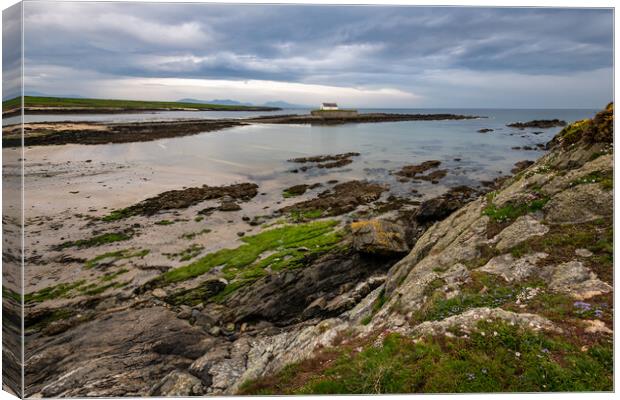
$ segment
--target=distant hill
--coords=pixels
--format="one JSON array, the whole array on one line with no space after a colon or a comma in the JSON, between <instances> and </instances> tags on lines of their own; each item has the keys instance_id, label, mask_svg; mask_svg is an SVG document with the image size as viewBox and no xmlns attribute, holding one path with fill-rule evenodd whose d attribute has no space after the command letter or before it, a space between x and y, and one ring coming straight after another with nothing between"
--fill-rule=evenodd
<instances>
[{"instance_id":1,"label":"distant hill","mask_svg":"<svg viewBox=\"0 0 620 400\"><path fill-rule=\"evenodd\" d=\"M287 101L269 101L263 104L258 105L248 102L242 102L230 99L224 99L202 100L190 98L185 98L177 100L180 102L186 103L205 104L233 105L240 106L259 106L270 107L285 108L289 109L305 108L309 108L311 107L285 102Z\"/></svg>"},{"instance_id":2,"label":"distant hill","mask_svg":"<svg viewBox=\"0 0 620 400\"><path fill-rule=\"evenodd\" d=\"M202 100L190 98L179 99L178 102L188 103L205 104L233 105L246 106L254 106L254 104L247 102L241 102L229 99L220 99L206 100Z\"/></svg>"},{"instance_id":3,"label":"distant hill","mask_svg":"<svg viewBox=\"0 0 620 400\"><path fill-rule=\"evenodd\" d=\"M301 108L312 108L307 106L289 103L284 101L270 101L263 104L264 106L273 107L284 108L289 109L294 108L292 109Z\"/></svg>"}]
</instances>

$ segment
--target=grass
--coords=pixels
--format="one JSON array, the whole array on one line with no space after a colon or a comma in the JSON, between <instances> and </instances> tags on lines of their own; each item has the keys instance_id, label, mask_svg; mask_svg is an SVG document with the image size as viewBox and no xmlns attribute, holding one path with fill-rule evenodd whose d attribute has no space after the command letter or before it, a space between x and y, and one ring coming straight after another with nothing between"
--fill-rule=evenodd
<instances>
[{"instance_id":1,"label":"grass","mask_svg":"<svg viewBox=\"0 0 620 400\"><path fill-rule=\"evenodd\" d=\"M460 294L451 298L444 298L442 293L435 291L430 300L414 317L418 322L432 320L440 320L451 316L460 314L470 309L480 307L498 307L514 301L522 290L527 285L508 285L502 278L489 274L477 272L473 272L471 282L465 286Z\"/></svg>"},{"instance_id":2,"label":"grass","mask_svg":"<svg viewBox=\"0 0 620 400\"><path fill-rule=\"evenodd\" d=\"M102 221L107 222L111 222L127 218L133 215L130 209L128 208L122 208L124 209L115 210L113 211L109 214L101 218Z\"/></svg>"},{"instance_id":3,"label":"grass","mask_svg":"<svg viewBox=\"0 0 620 400\"><path fill-rule=\"evenodd\" d=\"M290 214L290 220L295 223L305 222L316 219L320 218L324 215L324 211L319 209L315 209L313 210L293 210Z\"/></svg>"},{"instance_id":4,"label":"grass","mask_svg":"<svg viewBox=\"0 0 620 400\"><path fill-rule=\"evenodd\" d=\"M245 243L234 249L224 249L208 254L190 264L169 271L149 282L149 286L162 286L191 279L208 272L216 267L221 267L224 276L230 283L214 300L218 302L237 289L264 276L270 271L297 268L303 266L305 262L313 257L335 248L342 238L342 232L333 230L339 221L329 220L296 225L289 225L273 228L252 236L247 236L240 239Z\"/></svg>"},{"instance_id":5,"label":"grass","mask_svg":"<svg viewBox=\"0 0 620 400\"><path fill-rule=\"evenodd\" d=\"M362 346L360 351L352 345L343 347L329 355L317 355L317 361L313 362L309 360L288 366L275 375L244 383L240 389L240 394L362 394L524 392L613 390L613 347L610 341L602 341L583 351L569 339L558 335L548 336L502 322L485 322L478 323L476 331L467 338L427 337L418 342L398 334L388 334L379 346L372 345L372 341Z\"/></svg>"},{"instance_id":6,"label":"grass","mask_svg":"<svg viewBox=\"0 0 620 400\"><path fill-rule=\"evenodd\" d=\"M205 104L186 102L152 101L105 99L75 98L47 97L31 96L24 96L24 107L77 107L100 108L121 108L127 110L172 109L187 108L209 110L266 110L270 108L264 107L233 105ZM3 110L19 107L21 103L21 98L15 98L3 102Z\"/></svg>"},{"instance_id":7,"label":"grass","mask_svg":"<svg viewBox=\"0 0 620 400\"><path fill-rule=\"evenodd\" d=\"M48 300L65 297L69 297L69 294L75 289L83 285L87 281L83 280L79 280L71 283L62 283L55 285L47 287L36 292L30 293L25 294L24 299L26 303L31 303L42 302Z\"/></svg>"},{"instance_id":8,"label":"grass","mask_svg":"<svg viewBox=\"0 0 620 400\"><path fill-rule=\"evenodd\" d=\"M55 247L56 250L60 250L72 247L83 248L94 247L116 242L128 240L132 237L132 233L120 232L111 232L95 236L88 239L83 239L75 241L70 241L64 242L60 244Z\"/></svg>"},{"instance_id":9,"label":"grass","mask_svg":"<svg viewBox=\"0 0 620 400\"><path fill-rule=\"evenodd\" d=\"M604 190L613 190L613 171L595 171L581 178L571 182L571 185L574 186L582 184L599 183Z\"/></svg>"},{"instance_id":10,"label":"grass","mask_svg":"<svg viewBox=\"0 0 620 400\"><path fill-rule=\"evenodd\" d=\"M488 205L483 211L483 215L486 215L490 217L493 222L503 222L516 219L517 218L528 213L534 212L542 209L549 200L548 196L537 193L532 193L539 198L537 198L526 203L509 204L498 208L492 201L492 196L488 196Z\"/></svg>"},{"instance_id":11,"label":"grass","mask_svg":"<svg viewBox=\"0 0 620 400\"><path fill-rule=\"evenodd\" d=\"M169 225L175 224L174 223L176 222L169 220L165 219L163 220L157 221L153 224L158 225L164 226Z\"/></svg>"},{"instance_id":12,"label":"grass","mask_svg":"<svg viewBox=\"0 0 620 400\"><path fill-rule=\"evenodd\" d=\"M14 302L19 303L21 304L22 300L22 298L21 294L10 289L6 288L6 286L2 286L2 294L3 298L9 298L13 300Z\"/></svg>"},{"instance_id":13,"label":"grass","mask_svg":"<svg viewBox=\"0 0 620 400\"><path fill-rule=\"evenodd\" d=\"M90 269L97 266L101 261L106 260L110 263L123 259L127 259L137 257L141 258L149 254L150 250L146 249L140 250L135 250L132 248L122 250L109 252L101 254L91 259L86 261L85 266L86 269Z\"/></svg>"}]
</instances>

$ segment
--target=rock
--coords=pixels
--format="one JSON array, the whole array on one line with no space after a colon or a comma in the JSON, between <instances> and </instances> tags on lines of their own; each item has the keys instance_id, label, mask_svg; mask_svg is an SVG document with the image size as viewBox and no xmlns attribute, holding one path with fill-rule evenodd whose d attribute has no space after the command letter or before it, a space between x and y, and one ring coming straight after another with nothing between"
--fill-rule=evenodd
<instances>
[{"instance_id":1,"label":"rock","mask_svg":"<svg viewBox=\"0 0 620 400\"><path fill-rule=\"evenodd\" d=\"M482 128L484 129L480 129L476 132L483 133L487 133L492 132L495 130L488 128Z\"/></svg>"},{"instance_id":2,"label":"rock","mask_svg":"<svg viewBox=\"0 0 620 400\"><path fill-rule=\"evenodd\" d=\"M202 383L206 388L212 385L212 377L208 370L218 361L228 357L230 353L228 345L219 342L206 353L191 364L188 370L194 376L199 378Z\"/></svg>"},{"instance_id":3,"label":"rock","mask_svg":"<svg viewBox=\"0 0 620 400\"><path fill-rule=\"evenodd\" d=\"M536 263L540 260L545 258L549 255L545 253L532 253L516 260L514 258L511 254L505 254L495 257L490 260L482 267L478 270L500 276L509 282L519 282L529 277L537 270Z\"/></svg>"},{"instance_id":4,"label":"rock","mask_svg":"<svg viewBox=\"0 0 620 400\"><path fill-rule=\"evenodd\" d=\"M554 196L544 207L546 221L556 224L578 224L606 217L608 218L613 215L613 191L609 190L605 190L597 183L590 184L582 184L561 192Z\"/></svg>"},{"instance_id":5,"label":"rock","mask_svg":"<svg viewBox=\"0 0 620 400\"><path fill-rule=\"evenodd\" d=\"M352 242L355 249L362 252L374 254L390 255L396 255L408 252L410 250L405 237L405 230L401 225L381 219L375 219L366 221L352 222L350 225L353 237Z\"/></svg>"},{"instance_id":6,"label":"rock","mask_svg":"<svg viewBox=\"0 0 620 400\"><path fill-rule=\"evenodd\" d=\"M515 162L515 166L511 171L512 174L516 174L524 170L530 166L534 164L534 161L528 160L524 160L516 163Z\"/></svg>"},{"instance_id":7,"label":"rock","mask_svg":"<svg viewBox=\"0 0 620 400\"><path fill-rule=\"evenodd\" d=\"M421 223L428 223L442 220L455 211L474 198L478 192L466 186L458 186L450 189L448 192L441 196L422 202L415 215L416 220Z\"/></svg>"},{"instance_id":8,"label":"rock","mask_svg":"<svg viewBox=\"0 0 620 400\"><path fill-rule=\"evenodd\" d=\"M243 183L233 185L217 187L204 186L188 188L181 190L175 190L164 192L154 197L142 201L132 206L118 211L122 216L127 217L134 215L140 215L151 216L162 210L183 209L197 204L206 200L219 199L227 196L232 199L237 199L246 201L256 196L258 185L251 183Z\"/></svg>"},{"instance_id":9,"label":"rock","mask_svg":"<svg viewBox=\"0 0 620 400\"><path fill-rule=\"evenodd\" d=\"M327 190L321 193L315 198L307 200L285 207L280 210L282 213L323 210L323 216L334 216L344 214L355 210L358 206L370 203L379 199L380 195L388 189L382 185L361 181L350 181L335 185L331 190Z\"/></svg>"},{"instance_id":10,"label":"rock","mask_svg":"<svg viewBox=\"0 0 620 400\"><path fill-rule=\"evenodd\" d=\"M173 371L163 378L161 382L152 389L150 395L155 396L185 396L200 395L204 394L204 388L200 379L187 373L179 371Z\"/></svg>"},{"instance_id":11,"label":"rock","mask_svg":"<svg viewBox=\"0 0 620 400\"><path fill-rule=\"evenodd\" d=\"M561 120L557 119L552 119L550 120L534 120L526 122L518 122L507 124L508 127L516 128L520 129L531 128L540 128L545 129L553 127L564 126L566 125L566 121Z\"/></svg>"},{"instance_id":12,"label":"rock","mask_svg":"<svg viewBox=\"0 0 620 400\"><path fill-rule=\"evenodd\" d=\"M229 199L231 200L222 200L218 209L225 212L236 211L241 210L241 206L234 201L235 200Z\"/></svg>"},{"instance_id":13,"label":"rock","mask_svg":"<svg viewBox=\"0 0 620 400\"><path fill-rule=\"evenodd\" d=\"M517 218L514 222L499 233L492 241L497 242L496 248L500 251L504 251L513 247L535 236L543 236L549 231L549 227L540 223L537 219L528 214Z\"/></svg>"},{"instance_id":14,"label":"rock","mask_svg":"<svg viewBox=\"0 0 620 400\"><path fill-rule=\"evenodd\" d=\"M603 321L599 320L583 320L584 324L587 325L584 331L587 333L597 334L595 333L613 334L613 331L607 327Z\"/></svg>"},{"instance_id":15,"label":"rock","mask_svg":"<svg viewBox=\"0 0 620 400\"><path fill-rule=\"evenodd\" d=\"M183 319L190 319L192 316L192 311L193 311L190 306L184 305L182 305L181 304L179 313L177 315L178 318Z\"/></svg>"},{"instance_id":16,"label":"rock","mask_svg":"<svg viewBox=\"0 0 620 400\"><path fill-rule=\"evenodd\" d=\"M572 261L549 267L545 274L549 280L549 288L556 291L566 293L574 298L578 300L584 300L599 295L611 292L613 287L597 278L596 274L591 271L578 261Z\"/></svg>"},{"instance_id":17,"label":"rock","mask_svg":"<svg viewBox=\"0 0 620 400\"><path fill-rule=\"evenodd\" d=\"M213 326L209 331L209 334L213 336L219 336L221 333L221 328L217 326Z\"/></svg>"},{"instance_id":18,"label":"rock","mask_svg":"<svg viewBox=\"0 0 620 400\"><path fill-rule=\"evenodd\" d=\"M575 254L580 257L588 258L592 256L593 254L592 252L586 249L582 248L575 250Z\"/></svg>"},{"instance_id":19,"label":"rock","mask_svg":"<svg viewBox=\"0 0 620 400\"><path fill-rule=\"evenodd\" d=\"M449 317L439 321L427 321L415 326L412 330L412 334L416 336L437 335L444 335L453 328L457 328L465 333L475 330L478 323L483 320L501 320L537 331L540 330L556 332L563 332L560 328L547 319L538 315L529 313L517 313L497 308L482 307L468 310L460 314Z\"/></svg>"},{"instance_id":20,"label":"rock","mask_svg":"<svg viewBox=\"0 0 620 400\"><path fill-rule=\"evenodd\" d=\"M298 196L304 194L309 187L309 185L305 184L299 184L290 187L284 190L284 193L290 196Z\"/></svg>"},{"instance_id":21,"label":"rock","mask_svg":"<svg viewBox=\"0 0 620 400\"><path fill-rule=\"evenodd\" d=\"M239 231L241 232L237 232L237 236L239 237L243 237L245 234L245 232Z\"/></svg>"},{"instance_id":22,"label":"rock","mask_svg":"<svg viewBox=\"0 0 620 400\"><path fill-rule=\"evenodd\" d=\"M302 313L302 319L308 319L320 314L321 311L326 308L327 302L324 297L320 297L311 303L306 308Z\"/></svg>"},{"instance_id":23,"label":"rock","mask_svg":"<svg viewBox=\"0 0 620 400\"><path fill-rule=\"evenodd\" d=\"M34 338L28 341L26 351L37 348L37 355L26 362L26 373L34 380L28 385L26 393L30 395L39 394L45 397L85 397L89 396L106 397L122 396L131 393L144 396L178 365L198 357L207 351L210 345L202 341L208 336L199 329L178 318L171 310L158 306L149 306L144 308L123 310L105 315L93 320L84 322L54 337L54 341L50 342L48 337L41 338L47 342L44 347ZM164 363L157 360L168 360Z\"/></svg>"},{"instance_id":24,"label":"rock","mask_svg":"<svg viewBox=\"0 0 620 400\"><path fill-rule=\"evenodd\" d=\"M158 298L165 298L167 295L166 291L160 288L157 288L152 291L153 296L157 297Z\"/></svg>"},{"instance_id":25,"label":"rock","mask_svg":"<svg viewBox=\"0 0 620 400\"><path fill-rule=\"evenodd\" d=\"M417 165L407 165L403 167L398 171L393 174L411 178L419 178L418 175L422 174L431 169L436 168L442 163L437 160L429 160Z\"/></svg>"}]
</instances>

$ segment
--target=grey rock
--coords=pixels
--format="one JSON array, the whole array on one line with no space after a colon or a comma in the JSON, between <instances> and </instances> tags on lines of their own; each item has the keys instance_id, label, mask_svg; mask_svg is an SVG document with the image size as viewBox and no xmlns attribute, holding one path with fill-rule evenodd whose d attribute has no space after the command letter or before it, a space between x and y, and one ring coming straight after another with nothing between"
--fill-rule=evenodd
<instances>
[{"instance_id":1,"label":"grey rock","mask_svg":"<svg viewBox=\"0 0 620 400\"><path fill-rule=\"evenodd\" d=\"M525 215L518 218L510 225L500 232L494 239L497 243L496 248L500 251L504 251L513 247L535 236L544 236L549 230L549 228L530 215Z\"/></svg>"},{"instance_id":2,"label":"grey rock","mask_svg":"<svg viewBox=\"0 0 620 400\"><path fill-rule=\"evenodd\" d=\"M478 270L500 276L509 282L519 282L529 277L537 270L536 263L540 260L545 258L549 255L545 253L534 253L523 256L522 258L516 259L510 254L505 254L495 257L490 260L482 267Z\"/></svg>"},{"instance_id":3,"label":"grey rock","mask_svg":"<svg viewBox=\"0 0 620 400\"><path fill-rule=\"evenodd\" d=\"M204 394L204 388L200 379L187 373L179 371L172 371L157 385L153 389L149 394L155 396L187 396L200 395Z\"/></svg>"}]
</instances>

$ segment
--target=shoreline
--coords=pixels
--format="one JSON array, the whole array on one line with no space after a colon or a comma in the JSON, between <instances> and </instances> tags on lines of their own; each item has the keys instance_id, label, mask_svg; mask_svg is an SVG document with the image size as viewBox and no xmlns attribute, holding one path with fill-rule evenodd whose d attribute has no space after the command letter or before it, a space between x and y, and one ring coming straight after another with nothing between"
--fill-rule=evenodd
<instances>
[{"instance_id":1,"label":"shoreline","mask_svg":"<svg viewBox=\"0 0 620 400\"><path fill-rule=\"evenodd\" d=\"M327 118L309 115L260 116L252 118L179 120L150 122L114 123L92 122L87 121L76 123L71 121L24 123L24 146L31 146L73 144L88 144L92 145L114 143L142 142L168 138L179 137L221 130L232 127L253 124L299 124L322 125L338 125L352 123L369 123L411 121L457 120L485 118L486 117L452 114L402 114L368 113L349 117ZM2 148L21 146L21 123L3 127Z\"/></svg>"}]
</instances>

